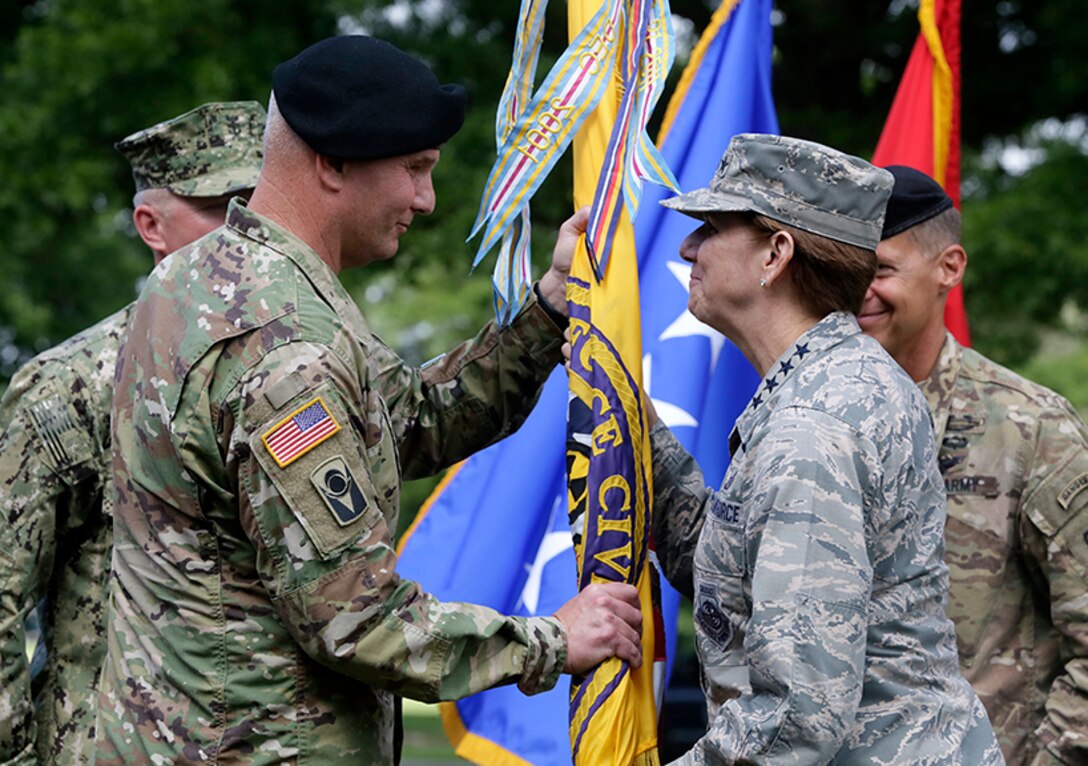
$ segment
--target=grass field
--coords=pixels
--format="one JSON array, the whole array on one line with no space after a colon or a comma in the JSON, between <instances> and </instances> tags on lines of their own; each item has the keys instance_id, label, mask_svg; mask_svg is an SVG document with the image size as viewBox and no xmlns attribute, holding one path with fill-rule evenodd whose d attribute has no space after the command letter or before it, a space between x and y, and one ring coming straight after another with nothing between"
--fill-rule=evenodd
<instances>
[{"instance_id":1,"label":"grass field","mask_svg":"<svg viewBox=\"0 0 1088 766\"><path fill-rule=\"evenodd\" d=\"M405 699L403 707L404 719L404 747L401 766L428 766L432 764L455 763L468 763L455 755L453 749L449 743L440 720L438 707Z\"/></svg>"}]
</instances>

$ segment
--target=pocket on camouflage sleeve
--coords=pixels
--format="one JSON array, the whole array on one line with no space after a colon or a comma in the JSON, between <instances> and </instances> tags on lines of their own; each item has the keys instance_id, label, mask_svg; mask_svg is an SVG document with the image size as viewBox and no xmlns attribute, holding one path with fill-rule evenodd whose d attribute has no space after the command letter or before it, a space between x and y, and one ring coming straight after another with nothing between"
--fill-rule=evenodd
<instances>
[{"instance_id":1,"label":"pocket on camouflage sleeve","mask_svg":"<svg viewBox=\"0 0 1088 766\"><path fill-rule=\"evenodd\" d=\"M1088 452L1074 444L1062 459L1051 464L1044 478L1026 491L1022 502L1023 512L1048 540L1048 554L1052 566L1060 571L1075 571L1082 577L1088 577Z\"/></svg>"},{"instance_id":2,"label":"pocket on camouflage sleeve","mask_svg":"<svg viewBox=\"0 0 1088 766\"><path fill-rule=\"evenodd\" d=\"M327 560L339 554L368 533L382 519L369 471L360 453L354 432L334 390L328 386L321 386L297 397L251 434L249 442L252 453L306 533L320 557Z\"/></svg>"}]
</instances>

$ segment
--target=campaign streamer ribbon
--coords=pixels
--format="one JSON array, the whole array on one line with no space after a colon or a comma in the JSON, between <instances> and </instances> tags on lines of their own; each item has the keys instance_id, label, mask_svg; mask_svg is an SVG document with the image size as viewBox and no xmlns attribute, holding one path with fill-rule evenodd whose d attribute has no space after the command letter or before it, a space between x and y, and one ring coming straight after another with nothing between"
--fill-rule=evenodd
<instances>
[{"instance_id":1,"label":"campaign streamer ribbon","mask_svg":"<svg viewBox=\"0 0 1088 766\"><path fill-rule=\"evenodd\" d=\"M671 15L667 0L630 0L627 9L627 25L622 60L623 95L607 148L587 228L587 246L595 277L600 280L607 262L621 210L626 209L629 219L634 220L641 199L643 181L649 181L674 191L679 192L678 183L646 131L646 125L663 89L675 56Z\"/></svg>"},{"instance_id":2,"label":"campaign streamer ribbon","mask_svg":"<svg viewBox=\"0 0 1088 766\"><path fill-rule=\"evenodd\" d=\"M545 23L546 0L522 0L517 26L512 66L506 82L496 115L496 142L499 153L516 124L523 107L530 102ZM527 204L503 234L499 253L493 273L493 303L496 317L503 326L509 323L528 297L530 286L531 263L530 236L531 228L529 210Z\"/></svg>"},{"instance_id":3,"label":"campaign streamer ribbon","mask_svg":"<svg viewBox=\"0 0 1088 766\"><path fill-rule=\"evenodd\" d=\"M625 175L624 197L630 219L634 220L641 198L643 186L640 180L644 179L675 192L679 193L679 184L670 168L646 130L647 123L663 92L668 74L675 60L674 33L672 25L672 16L667 0L655 0L647 41L647 47L640 73L638 91L638 119L631 129L638 134L635 152L630 165L632 171Z\"/></svg>"},{"instance_id":4,"label":"campaign streamer ribbon","mask_svg":"<svg viewBox=\"0 0 1088 766\"><path fill-rule=\"evenodd\" d=\"M595 109L611 78L623 8L618 0L603 4L563 53L529 103L519 110L519 95L528 94L536 59L546 0L524 0L519 25L518 50L504 97L496 133L502 137L497 160L490 173L469 239L485 231L472 266L477 266L499 239L506 239L493 282L496 291L495 304L500 321L513 316L528 291L528 202L569 145L585 118ZM509 115L517 113L516 120L508 126ZM516 221L523 230L510 232Z\"/></svg>"}]
</instances>

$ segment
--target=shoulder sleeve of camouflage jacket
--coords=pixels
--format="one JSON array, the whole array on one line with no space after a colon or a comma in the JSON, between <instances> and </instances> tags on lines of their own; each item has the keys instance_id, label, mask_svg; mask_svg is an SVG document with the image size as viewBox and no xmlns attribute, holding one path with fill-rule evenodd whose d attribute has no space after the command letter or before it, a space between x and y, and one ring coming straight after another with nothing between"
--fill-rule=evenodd
<instances>
[{"instance_id":1,"label":"shoulder sleeve of camouflage jacket","mask_svg":"<svg viewBox=\"0 0 1088 766\"><path fill-rule=\"evenodd\" d=\"M387 407L405 479L431 475L517 430L533 408L545 380L561 359L562 333L533 297L509 326L500 328L494 321L488 322L475 337L418 368L407 365L393 351L375 338L364 341L367 358L376 368L376 380Z\"/></svg>"},{"instance_id":2,"label":"shoulder sleeve of camouflage jacket","mask_svg":"<svg viewBox=\"0 0 1088 766\"><path fill-rule=\"evenodd\" d=\"M375 400L350 364L333 350L310 343L291 343L273 351L239 388L245 394L232 429L230 452L237 456L242 503L240 520L257 549L260 574L285 625L308 655L334 670L403 696L428 701L458 698L498 684L516 682L527 694L553 687L566 660L566 634L558 619L507 617L487 608L461 603L441 603L413 582L398 578L390 528L380 508L379 493L393 492L372 469L382 457L380 437L367 433L365 409ZM305 379L292 372L306 358Z\"/></svg>"},{"instance_id":3,"label":"shoulder sleeve of camouflage jacket","mask_svg":"<svg viewBox=\"0 0 1088 766\"><path fill-rule=\"evenodd\" d=\"M1088 762L1088 429L1069 405L1048 408L1040 413L1034 458L1025 486L1021 507L1027 524L1023 524L1024 543L1029 555L1035 559L1048 583L1053 623L1062 636L1061 654L1064 666L1052 685L1046 703L1046 717L1036 733L1049 754L1040 753L1041 764L1053 755L1065 763Z\"/></svg>"},{"instance_id":4,"label":"shoulder sleeve of camouflage jacket","mask_svg":"<svg viewBox=\"0 0 1088 766\"><path fill-rule=\"evenodd\" d=\"M706 503L712 495L697 464L672 433L669 428L659 421L651 430L654 499L652 525L657 556L671 585L690 599L694 598L692 562L695 547L702 529Z\"/></svg>"},{"instance_id":5,"label":"shoulder sleeve of camouflage jacket","mask_svg":"<svg viewBox=\"0 0 1088 766\"><path fill-rule=\"evenodd\" d=\"M0 404L0 763L21 763L32 756L36 732L29 665L26 654L25 618L45 594L53 564L58 513L62 504L72 502L70 470L91 459L90 439L78 424L79 414L68 399L60 395L55 378L46 367L32 362L15 375Z\"/></svg>"},{"instance_id":6,"label":"shoulder sleeve of camouflage jacket","mask_svg":"<svg viewBox=\"0 0 1088 766\"><path fill-rule=\"evenodd\" d=\"M751 495L736 512L749 528L746 569L751 575L751 615L743 642L751 692L725 702L695 750L706 754L705 764L748 755L756 742L766 749L760 763L828 763L846 740L854 722L864 677L869 596L874 578L866 542L863 461L874 461L879 451L849 424L821 412L800 408L784 408L776 412L772 426L753 438L743 459L752 468ZM730 573L717 561L721 551L731 549L726 538L735 533L735 521L726 502L720 519L711 512L694 561L701 578L722 578Z\"/></svg>"}]
</instances>

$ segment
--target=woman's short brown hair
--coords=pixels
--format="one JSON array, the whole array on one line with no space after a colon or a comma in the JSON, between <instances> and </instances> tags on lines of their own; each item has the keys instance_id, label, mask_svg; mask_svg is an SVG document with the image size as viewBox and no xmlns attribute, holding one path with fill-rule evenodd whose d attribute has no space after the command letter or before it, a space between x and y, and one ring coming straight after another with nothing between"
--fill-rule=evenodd
<instances>
[{"instance_id":1,"label":"woman's short brown hair","mask_svg":"<svg viewBox=\"0 0 1088 766\"><path fill-rule=\"evenodd\" d=\"M790 268L791 277L804 307L821 318L833 312L844 311L856 314L861 308L866 293L876 273L877 261L875 251L845 243L799 229L758 214L751 214L751 222L756 229L768 235L781 231L791 234L794 242L794 250Z\"/></svg>"}]
</instances>

